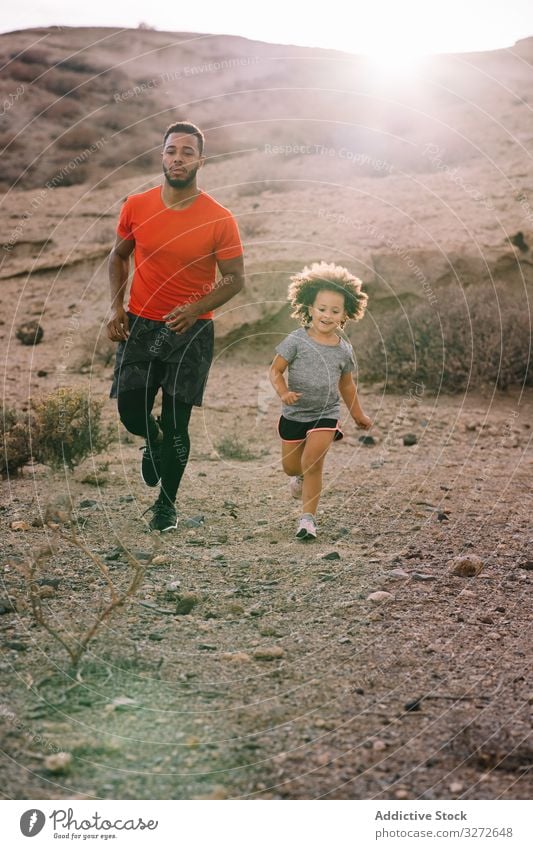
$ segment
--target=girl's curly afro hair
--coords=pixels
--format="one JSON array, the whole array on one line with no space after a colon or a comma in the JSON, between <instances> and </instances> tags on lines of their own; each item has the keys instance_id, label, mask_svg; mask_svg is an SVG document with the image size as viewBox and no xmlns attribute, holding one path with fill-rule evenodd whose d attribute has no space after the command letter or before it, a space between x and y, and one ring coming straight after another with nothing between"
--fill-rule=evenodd
<instances>
[{"instance_id":1,"label":"girl's curly afro hair","mask_svg":"<svg viewBox=\"0 0 533 849\"><path fill-rule=\"evenodd\" d=\"M344 267L322 261L305 267L302 271L291 277L291 283L288 289L288 296L293 310L291 317L296 318L302 325L308 325L311 320L309 309L313 304L318 293L325 290L341 293L344 298L344 309L348 319L359 320L363 317L369 297L361 289L362 281L353 275ZM343 321L341 327L345 326Z\"/></svg>"}]
</instances>

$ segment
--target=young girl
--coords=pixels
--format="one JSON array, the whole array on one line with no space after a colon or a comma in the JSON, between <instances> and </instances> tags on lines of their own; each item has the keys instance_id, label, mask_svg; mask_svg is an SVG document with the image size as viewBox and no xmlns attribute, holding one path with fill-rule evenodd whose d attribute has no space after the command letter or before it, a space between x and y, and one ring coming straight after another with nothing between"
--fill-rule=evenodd
<instances>
[{"instance_id":1,"label":"young girl","mask_svg":"<svg viewBox=\"0 0 533 849\"><path fill-rule=\"evenodd\" d=\"M291 278L288 295L294 310L292 314L303 326L290 334L276 348L276 355L270 370L270 381L283 403L278 429L282 442L282 467L290 479L290 491L294 498L303 498L303 512L296 535L298 539L315 539L317 534L316 514L322 487L322 470L325 457L333 441L344 437L339 427L340 393L355 423L367 431L373 423L360 406L353 374L356 368L352 346L338 334L348 319L358 320L363 317L368 298L361 290L361 281L343 267L322 262L313 264ZM283 376L288 367L288 385Z\"/></svg>"}]
</instances>

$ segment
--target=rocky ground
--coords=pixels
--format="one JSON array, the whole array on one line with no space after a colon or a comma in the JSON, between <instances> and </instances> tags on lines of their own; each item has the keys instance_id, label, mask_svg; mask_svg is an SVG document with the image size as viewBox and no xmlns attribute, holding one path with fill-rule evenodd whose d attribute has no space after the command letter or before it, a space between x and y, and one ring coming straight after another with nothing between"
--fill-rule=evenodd
<instances>
[{"instance_id":1,"label":"rocky ground","mask_svg":"<svg viewBox=\"0 0 533 849\"><path fill-rule=\"evenodd\" d=\"M179 497L181 521L176 533L149 535L142 514L155 497L138 479L139 445L123 433L109 451L65 476L36 465L11 481L1 517L5 541L0 609L2 754L0 784L8 798L281 798L285 799L434 798L527 798L532 795L530 725L533 689L529 678L532 546L529 518L531 398L517 395L449 397L387 396L363 389L363 403L375 420L375 446L363 445L355 428L347 424L345 440L329 453L318 541L302 544L293 539L298 510L279 468L275 402L264 387L264 363L239 364L228 356L214 363L205 408L194 413L192 458ZM53 536L40 525L47 502L71 499L82 545L102 557L116 586L123 587L132 573L118 539L147 567L139 593L101 627L75 673L69 669L67 652L32 619L24 575L26 559ZM77 640L110 594L106 582L88 555L61 538L55 556L43 562L39 574L44 614L67 640ZM482 570L472 578L451 574L450 561L461 554L482 558ZM406 432L418 437L415 445L403 445Z\"/></svg>"}]
</instances>

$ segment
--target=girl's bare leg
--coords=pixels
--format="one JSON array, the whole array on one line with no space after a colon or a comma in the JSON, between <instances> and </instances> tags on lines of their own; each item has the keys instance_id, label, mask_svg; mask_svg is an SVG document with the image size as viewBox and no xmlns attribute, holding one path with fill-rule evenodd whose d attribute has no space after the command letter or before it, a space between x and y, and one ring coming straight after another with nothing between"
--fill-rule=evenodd
<instances>
[{"instance_id":1,"label":"girl's bare leg","mask_svg":"<svg viewBox=\"0 0 533 849\"><path fill-rule=\"evenodd\" d=\"M286 441L282 440L282 466L285 473L289 476L299 476L303 474L302 465L302 454L307 440L297 441Z\"/></svg>"},{"instance_id":2,"label":"girl's bare leg","mask_svg":"<svg viewBox=\"0 0 533 849\"><path fill-rule=\"evenodd\" d=\"M335 435L335 431L311 431L307 437L301 458L301 466L303 474L303 512L316 515L322 487L322 471L325 457L333 441Z\"/></svg>"}]
</instances>

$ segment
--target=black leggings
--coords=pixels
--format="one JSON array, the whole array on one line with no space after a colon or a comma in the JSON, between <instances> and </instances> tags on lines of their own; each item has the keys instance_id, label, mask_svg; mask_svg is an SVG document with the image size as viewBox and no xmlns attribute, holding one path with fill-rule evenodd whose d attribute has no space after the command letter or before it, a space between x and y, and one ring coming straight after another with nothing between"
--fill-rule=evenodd
<instances>
[{"instance_id":1,"label":"black leggings","mask_svg":"<svg viewBox=\"0 0 533 849\"><path fill-rule=\"evenodd\" d=\"M161 496L173 504L188 460L190 447L188 428L192 405L184 403L162 390L162 411L160 421L163 438L161 449ZM118 409L121 421L129 432L145 438L150 445L154 445L159 434L159 427L152 413L153 404L158 390L157 386L144 389L123 391L118 396Z\"/></svg>"}]
</instances>

